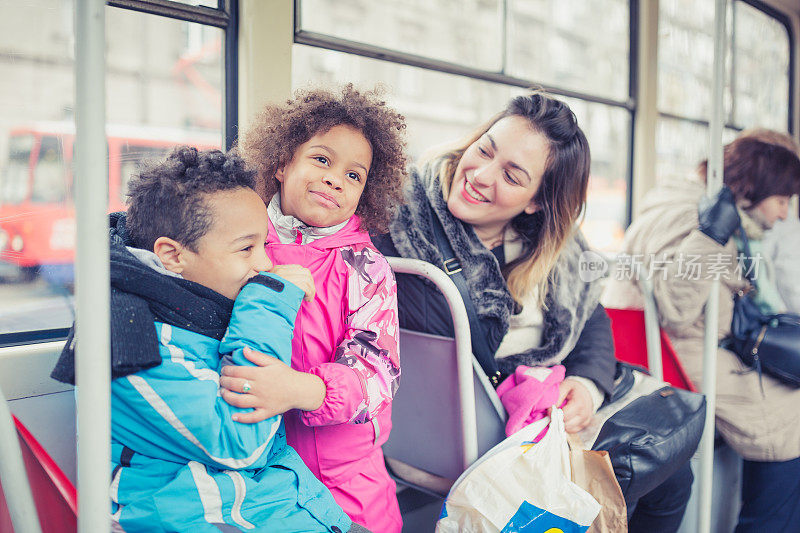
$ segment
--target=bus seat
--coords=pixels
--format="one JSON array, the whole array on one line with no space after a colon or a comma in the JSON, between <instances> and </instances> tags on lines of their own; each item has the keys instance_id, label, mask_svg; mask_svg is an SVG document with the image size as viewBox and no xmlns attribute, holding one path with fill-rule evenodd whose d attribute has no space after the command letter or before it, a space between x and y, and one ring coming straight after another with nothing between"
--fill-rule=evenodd
<instances>
[{"instance_id":1,"label":"bus seat","mask_svg":"<svg viewBox=\"0 0 800 533\"><path fill-rule=\"evenodd\" d=\"M463 471L463 451L459 446L459 419L458 404L452 400L458 397L458 385L456 377L455 339L401 329L400 336L402 375L401 385L392 403L392 433L383 448L388 464L401 482L408 481L410 485L420 486L443 496ZM479 457L505 438L505 411L488 379L476 362L473 369ZM424 481L425 475L414 476L408 466L448 481L450 485Z\"/></svg>"},{"instance_id":2,"label":"bus seat","mask_svg":"<svg viewBox=\"0 0 800 533\"><path fill-rule=\"evenodd\" d=\"M53 459L24 425L15 416L14 421L18 435L23 459L42 531L50 533L72 533L77 531L77 492L72 482ZM0 499L0 531L13 531L5 497Z\"/></svg>"},{"instance_id":3,"label":"bus seat","mask_svg":"<svg viewBox=\"0 0 800 533\"><path fill-rule=\"evenodd\" d=\"M605 308L611 322L616 356L617 360L648 368L645 320L645 311L638 309L621 309ZM676 387L694 392L698 391L686 373L666 333L662 329L660 333L664 381Z\"/></svg>"},{"instance_id":4,"label":"bus seat","mask_svg":"<svg viewBox=\"0 0 800 533\"><path fill-rule=\"evenodd\" d=\"M468 466L505 437L505 410L485 374L472 356L469 323L461 296L451 279L440 269L429 263L408 258L386 257L395 273L418 275L430 281L441 291L450 306L456 338L449 338L400 329L401 384L392 403L392 433L383 448L387 464L400 484L420 489L434 495L445 496L452 484Z\"/></svg>"}]
</instances>

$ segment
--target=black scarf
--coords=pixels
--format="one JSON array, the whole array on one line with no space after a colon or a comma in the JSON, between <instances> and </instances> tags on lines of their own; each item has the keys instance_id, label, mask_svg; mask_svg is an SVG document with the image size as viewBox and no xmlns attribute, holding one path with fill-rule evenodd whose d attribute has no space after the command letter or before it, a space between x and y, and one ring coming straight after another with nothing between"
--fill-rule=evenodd
<instances>
[{"instance_id":1,"label":"black scarf","mask_svg":"<svg viewBox=\"0 0 800 533\"><path fill-rule=\"evenodd\" d=\"M125 247L134 245L126 228L126 217L124 213L110 214L111 337L111 355L112 379L122 377L161 364L161 359L154 321L165 323L220 340L226 331L232 310L233 301L198 283L162 274L141 262ZM74 364L74 323L69 337L56 366L51 375L55 380L75 384Z\"/></svg>"},{"instance_id":2,"label":"black scarf","mask_svg":"<svg viewBox=\"0 0 800 533\"><path fill-rule=\"evenodd\" d=\"M390 224L391 238L399 254L404 257L420 259L440 266L444 259L436 244L431 222L431 207L441 222L450 243L461 264L478 316L500 330L499 340L508 332L510 316L515 312L516 304L509 291L496 256L482 244L471 226L455 218L449 211L442 193L439 174L444 160L438 159L419 168L411 167L405 193L405 200ZM599 301L601 286L598 281L584 282L579 275L580 255L589 248L579 231L563 248L549 277L545 303L542 342L541 346L498 360L500 371L510 374L520 364L531 366L552 365L561 362L575 346L586 322L595 309Z\"/></svg>"}]
</instances>

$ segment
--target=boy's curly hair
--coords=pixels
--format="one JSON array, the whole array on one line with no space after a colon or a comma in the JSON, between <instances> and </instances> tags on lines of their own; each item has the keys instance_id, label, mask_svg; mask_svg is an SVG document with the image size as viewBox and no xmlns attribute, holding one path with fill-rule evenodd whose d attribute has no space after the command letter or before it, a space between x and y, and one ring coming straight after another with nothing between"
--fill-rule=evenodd
<instances>
[{"instance_id":1,"label":"boy's curly hair","mask_svg":"<svg viewBox=\"0 0 800 533\"><path fill-rule=\"evenodd\" d=\"M256 173L247 169L243 159L232 153L226 154L218 150L200 151L190 146L177 146L165 160L150 164L130 180L127 201L128 208L126 225L136 246L153 251L155 240L163 236L173 239L197 253L197 242L206 234L213 224L213 215L205 200L208 194L247 187L254 190Z\"/></svg>"},{"instance_id":2,"label":"boy's curly hair","mask_svg":"<svg viewBox=\"0 0 800 533\"><path fill-rule=\"evenodd\" d=\"M295 91L293 99L288 99L284 105L268 104L258 116L243 138L238 148L247 161L254 166L258 174L258 192L267 203L279 189L279 183L275 177L276 171L290 163L298 148L316 134L323 133L338 125L350 125L362 133L372 147L372 161L364 189L355 213L360 217L362 228L372 233L385 232L394 206L398 204L402 196L402 187L406 172L405 143L401 134L406 126L403 116L391 109L381 97L382 91L378 88L372 91L359 91L351 84L346 84L339 93L322 88Z\"/></svg>"}]
</instances>

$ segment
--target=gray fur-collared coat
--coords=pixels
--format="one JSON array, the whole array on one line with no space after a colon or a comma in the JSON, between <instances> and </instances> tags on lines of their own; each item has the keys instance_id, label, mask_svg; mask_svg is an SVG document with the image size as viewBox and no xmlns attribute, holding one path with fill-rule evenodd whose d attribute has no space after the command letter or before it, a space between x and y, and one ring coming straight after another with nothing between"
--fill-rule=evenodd
<instances>
[{"instance_id":1,"label":"gray fur-collared coat","mask_svg":"<svg viewBox=\"0 0 800 533\"><path fill-rule=\"evenodd\" d=\"M437 161L420 168L412 168L405 194L405 201L390 225L390 234L373 239L384 255L421 259L441 267L444 259L436 244L431 218L435 213L441 222L450 243L463 268L470 294L492 351L496 351L508 330L510 316L514 313L516 305L508 289L496 256L482 244L471 227L452 216L447 209L440 187ZM606 396L612 392L615 367L614 351L609 319L599 302L601 289L598 282L584 282L579 275L579 256L588 246L578 233L564 248L551 275L546 298L543 332L540 346L522 350L519 354L497 359L500 372L510 375L518 365L549 366L560 363L566 367L568 375L589 378ZM446 336L453 336L453 327L448 306L444 298L432 284L416 276L397 275L401 327Z\"/></svg>"}]
</instances>

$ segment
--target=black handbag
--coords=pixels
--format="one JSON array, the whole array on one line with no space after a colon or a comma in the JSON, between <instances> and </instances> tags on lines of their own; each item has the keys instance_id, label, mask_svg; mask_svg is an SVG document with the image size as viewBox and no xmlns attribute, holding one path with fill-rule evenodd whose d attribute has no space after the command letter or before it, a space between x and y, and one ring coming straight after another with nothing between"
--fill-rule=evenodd
<instances>
[{"instance_id":1,"label":"black handbag","mask_svg":"<svg viewBox=\"0 0 800 533\"><path fill-rule=\"evenodd\" d=\"M737 354L744 364L757 371L760 379L762 371L767 373L785 383L800 388L800 315L787 313L770 315L762 313L754 299L754 290L747 292L740 292L734 296L734 307L731 328L731 336L723 342L723 346ZM744 262L752 259L747 235L740 225L740 236L744 246ZM744 273L754 289L756 287L749 264Z\"/></svg>"},{"instance_id":2,"label":"black handbag","mask_svg":"<svg viewBox=\"0 0 800 533\"><path fill-rule=\"evenodd\" d=\"M609 411L614 413L604 421L591 449L608 451L614 471L626 501L636 501L665 481L689 460L698 447L703 431L706 408L706 401L704 395L672 387L649 376L644 370L625 363L618 362L614 391L611 398L596 414L601 417ZM623 407L613 412L619 404Z\"/></svg>"}]
</instances>

